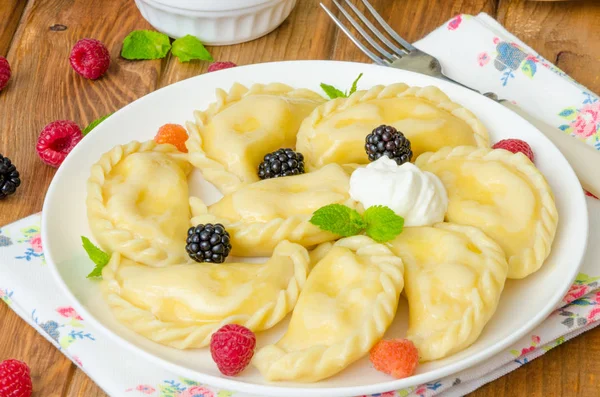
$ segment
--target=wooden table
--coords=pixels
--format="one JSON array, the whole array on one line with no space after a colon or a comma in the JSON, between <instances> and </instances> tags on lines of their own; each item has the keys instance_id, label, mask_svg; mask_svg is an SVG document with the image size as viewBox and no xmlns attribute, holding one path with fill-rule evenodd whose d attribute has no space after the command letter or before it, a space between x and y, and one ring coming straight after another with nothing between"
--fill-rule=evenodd
<instances>
[{"instance_id":1,"label":"wooden table","mask_svg":"<svg viewBox=\"0 0 600 397\"><path fill-rule=\"evenodd\" d=\"M206 72L208 64L203 62L180 63L170 56L164 60L133 62L119 58L122 40L132 30L150 28L138 12L132 0L76 0L0 0L0 55L7 57L13 68L13 77L8 88L0 94L0 153L10 157L19 168L23 181L17 196L0 203L0 226L41 210L46 189L55 171L37 159L34 144L40 131L48 122L59 119L71 119L84 126L96 118L114 111L148 93L177 81ZM374 4L403 37L411 41L417 40L456 14L485 12L494 16L511 31L592 91L600 92L600 1L537 2L518 0L372 0ZM479 389L472 396L600 396L600 329L596 329L556 348L529 364ZM288 20L271 34L246 44L209 49L216 59L231 61L241 65L270 61L301 59L330 59L368 62L367 58L341 33L318 7L319 0L298 0L298 5ZM105 396L102 391L56 349L29 327L4 305L0 305L0 359L17 358L28 362L32 369L35 396ZM102 40L111 51L112 63L106 76L94 82L83 79L74 73L68 62L69 51L77 39L91 37Z\"/></svg>"}]
</instances>

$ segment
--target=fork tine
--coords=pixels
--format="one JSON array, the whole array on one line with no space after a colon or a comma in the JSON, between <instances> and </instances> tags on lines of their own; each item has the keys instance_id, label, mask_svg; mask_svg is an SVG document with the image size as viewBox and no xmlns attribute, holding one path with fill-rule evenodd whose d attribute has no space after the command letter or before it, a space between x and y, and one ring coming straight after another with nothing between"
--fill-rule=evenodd
<instances>
[{"instance_id":1,"label":"fork tine","mask_svg":"<svg viewBox=\"0 0 600 397\"><path fill-rule=\"evenodd\" d=\"M381 25L387 32L391 36L401 44L406 50L410 51L417 50L413 45L409 43L397 34L394 30L381 16L367 0L362 0L363 3L373 16Z\"/></svg>"},{"instance_id":2,"label":"fork tine","mask_svg":"<svg viewBox=\"0 0 600 397\"><path fill-rule=\"evenodd\" d=\"M320 5L329 16L342 31L347 35L350 40L370 58L376 63L380 65L386 65L385 60L379 57L369 49L352 34L348 28L346 28L340 20L322 3Z\"/></svg>"},{"instance_id":3,"label":"fork tine","mask_svg":"<svg viewBox=\"0 0 600 397\"><path fill-rule=\"evenodd\" d=\"M373 33L392 50L400 57L408 53L408 51L402 49L397 46L381 33L381 31L377 29L361 11L349 0L345 0L348 5L354 12L371 31Z\"/></svg>"},{"instance_id":4,"label":"fork tine","mask_svg":"<svg viewBox=\"0 0 600 397\"><path fill-rule=\"evenodd\" d=\"M368 43L391 61L392 61L398 58L387 51L378 44L360 25L339 3L337 0L333 0L333 2L342 13L354 27Z\"/></svg>"}]
</instances>

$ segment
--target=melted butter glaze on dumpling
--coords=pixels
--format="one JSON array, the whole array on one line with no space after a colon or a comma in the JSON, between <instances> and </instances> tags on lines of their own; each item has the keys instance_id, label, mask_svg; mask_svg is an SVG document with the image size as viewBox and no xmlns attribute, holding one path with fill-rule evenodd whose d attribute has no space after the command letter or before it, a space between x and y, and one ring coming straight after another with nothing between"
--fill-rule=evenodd
<instances>
[{"instance_id":1,"label":"melted butter glaze on dumpling","mask_svg":"<svg viewBox=\"0 0 600 397\"><path fill-rule=\"evenodd\" d=\"M158 145L152 141L143 143L133 142L129 144L117 146L102 156L98 163L93 166L88 181L87 211L89 224L94 236L107 252L118 252L128 258L147 265L156 267L185 262L189 259L185 251L185 237L189 224L190 214L187 176L192 169L186 154L180 152L171 145Z\"/></svg>"},{"instance_id":2,"label":"melted butter glaze on dumpling","mask_svg":"<svg viewBox=\"0 0 600 397\"><path fill-rule=\"evenodd\" d=\"M445 148L435 153L426 153L419 157L415 163L422 169L434 173L440 178L448 193L449 203L446 220L450 222L474 226L479 228L498 243L506 254L509 266L508 278L523 278L539 269L550 252L557 227L558 215L552 192L544 177L528 158L520 153L514 154L504 150L467 147Z\"/></svg>"},{"instance_id":3,"label":"melted butter glaze on dumpling","mask_svg":"<svg viewBox=\"0 0 600 397\"><path fill-rule=\"evenodd\" d=\"M342 239L333 244L324 244L319 247L317 257L321 258L312 270L298 300L286 332L280 340L257 351L253 363L268 381L285 380L304 382L314 382L334 375L368 353L374 344L381 339L395 316L400 294L404 285L402 260L391 252L389 248L365 236L355 236Z\"/></svg>"},{"instance_id":4,"label":"melted butter glaze on dumpling","mask_svg":"<svg viewBox=\"0 0 600 397\"><path fill-rule=\"evenodd\" d=\"M190 161L201 170L206 180L215 185L223 194L230 193L245 184L259 180L257 173L258 167L266 154L282 148L295 146L297 132L302 121L312 110L325 101L323 97L310 90L293 88L284 84L274 83L266 85L258 84L248 88L236 83L228 93L220 89L216 91L217 101L209 106L207 111L195 111L195 123L186 123L190 136L186 144L190 154Z\"/></svg>"},{"instance_id":5,"label":"melted butter glaze on dumpling","mask_svg":"<svg viewBox=\"0 0 600 397\"><path fill-rule=\"evenodd\" d=\"M314 212L323 206L336 203L356 206L356 202L351 200L349 194L349 176L338 164L331 164L314 172L298 175L269 179L245 185L234 192L224 196L221 200L207 208L197 199L191 200L193 214L192 225L211 223L222 223L231 235L232 255L239 256L261 256L270 255L274 247L282 240L288 240L302 245L307 248L327 241L334 240L340 236L322 230L308 222Z\"/></svg>"},{"instance_id":6,"label":"melted butter glaze on dumpling","mask_svg":"<svg viewBox=\"0 0 600 397\"><path fill-rule=\"evenodd\" d=\"M484 147L489 146L488 134L481 122L469 111L449 99L442 91L435 87L411 87L402 83L385 86L376 86L367 91L359 91L347 98L339 98L321 105L303 122L297 137L296 150L305 155L306 169L310 171L329 163L348 164L365 164L369 162L364 148L366 136L377 126L384 124L393 126L410 140L414 159L423 152L434 151L446 146L470 145Z\"/></svg>"},{"instance_id":7,"label":"melted butter glaze on dumpling","mask_svg":"<svg viewBox=\"0 0 600 397\"><path fill-rule=\"evenodd\" d=\"M388 244L394 253L401 257L405 267L405 291L409 307L409 326L407 337L412 340L419 351L420 362L440 359L465 349L476 340L495 311L505 283L508 267L502 249L491 239L478 229L473 227L446 223L441 223L430 227L408 227L394 240Z\"/></svg>"},{"instance_id":8,"label":"melted butter glaze on dumpling","mask_svg":"<svg viewBox=\"0 0 600 397\"><path fill-rule=\"evenodd\" d=\"M241 324L255 332L271 328L285 317L294 307L302 287L305 282L309 264L308 252L302 246L284 241L276 247L272 256L264 263L198 263L177 265L161 268L154 268L141 265L113 253L110 263L103 269L103 287L108 304L119 321L132 330L155 342L181 349L197 348L209 345L211 334L223 325L231 323Z\"/></svg>"}]
</instances>

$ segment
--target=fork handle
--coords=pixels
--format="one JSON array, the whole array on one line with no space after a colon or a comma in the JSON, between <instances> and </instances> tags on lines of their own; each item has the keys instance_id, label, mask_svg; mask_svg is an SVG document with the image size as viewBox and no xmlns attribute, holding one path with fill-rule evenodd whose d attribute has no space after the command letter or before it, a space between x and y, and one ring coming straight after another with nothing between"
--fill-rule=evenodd
<instances>
[{"instance_id":1,"label":"fork handle","mask_svg":"<svg viewBox=\"0 0 600 397\"><path fill-rule=\"evenodd\" d=\"M600 197L600 153L586 144L572 137L565 134L558 129L540 120L533 117L516 105L504 100L499 103L523 117L546 135L562 153L570 164L575 172L583 188L597 197Z\"/></svg>"}]
</instances>

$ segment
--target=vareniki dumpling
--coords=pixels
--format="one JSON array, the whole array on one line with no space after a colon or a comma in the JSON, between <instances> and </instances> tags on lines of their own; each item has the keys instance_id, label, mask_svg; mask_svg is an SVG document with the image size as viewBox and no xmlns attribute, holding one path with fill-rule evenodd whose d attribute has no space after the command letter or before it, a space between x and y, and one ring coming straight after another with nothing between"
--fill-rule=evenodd
<instances>
[{"instance_id":1,"label":"vareniki dumpling","mask_svg":"<svg viewBox=\"0 0 600 397\"><path fill-rule=\"evenodd\" d=\"M288 240L309 247L323 242L335 240L338 236L312 225L309 221L315 211L323 206L336 203L355 206L349 195L349 176L338 164L331 164L317 171L310 173L264 180L246 185L234 192L224 196L221 200L207 208L197 199L191 201L193 214L192 225L211 223L222 223L231 235L232 254L238 256L261 256L270 255L274 247L282 240Z\"/></svg>"},{"instance_id":2,"label":"vareniki dumpling","mask_svg":"<svg viewBox=\"0 0 600 397\"><path fill-rule=\"evenodd\" d=\"M88 185L87 208L89 224L93 234L103 249L109 252L117 252L130 259L148 266L160 267L176 263L183 263L189 260L185 250L185 236L189 226L190 212L187 176L192 169L186 154L180 152L171 145L158 145L152 141L143 143L135 142L125 145L117 146L102 156L98 163L92 167Z\"/></svg>"},{"instance_id":3,"label":"vareniki dumpling","mask_svg":"<svg viewBox=\"0 0 600 397\"><path fill-rule=\"evenodd\" d=\"M224 194L230 193L242 185L260 180L257 175L258 167L266 154L282 148L295 146L297 132L302 121L312 110L325 101L319 94L307 89L296 89L283 84L274 83L269 85L256 84L249 89L239 84L235 84L228 93L220 89L216 91L217 101L209 106L207 111L195 111L195 123L187 123L190 137L186 143L192 164L200 169L205 179L212 183Z\"/></svg>"},{"instance_id":4,"label":"vareniki dumpling","mask_svg":"<svg viewBox=\"0 0 600 397\"><path fill-rule=\"evenodd\" d=\"M147 267L126 259L116 253L103 271L103 285L108 304L119 321L129 328L153 341L180 349L196 348L208 345L212 333L225 324L234 323L240 324L256 332L270 328L283 319L294 307L306 279L309 262L308 252L302 246L283 241L277 246L271 258L264 264L242 263L196 263L157 268Z\"/></svg>"},{"instance_id":5,"label":"vareniki dumpling","mask_svg":"<svg viewBox=\"0 0 600 397\"><path fill-rule=\"evenodd\" d=\"M364 148L366 136L376 127L383 124L390 125L402 132L410 140L414 159L423 152L434 151L446 146L468 145L485 147L489 145L487 131L480 121L469 111L452 101L436 87L411 87L402 83L385 86L376 86L367 91L359 91L347 98L339 98L321 105L303 122L298 134L296 149L305 156L306 169L311 171L329 163L348 164L365 164L369 162Z\"/></svg>"},{"instance_id":6,"label":"vareniki dumpling","mask_svg":"<svg viewBox=\"0 0 600 397\"><path fill-rule=\"evenodd\" d=\"M479 228L498 243L506 254L509 266L508 278L523 278L539 269L550 252L557 227L558 215L552 192L544 177L525 155L520 153L514 154L501 149L497 150L467 147L445 148L435 153L428 153L419 157L415 163L423 170L434 173L441 179L448 193L449 203L446 220L450 222L474 226Z\"/></svg>"},{"instance_id":7,"label":"vareniki dumpling","mask_svg":"<svg viewBox=\"0 0 600 397\"><path fill-rule=\"evenodd\" d=\"M409 326L407 337L414 342L419 351L420 361L429 361L443 358L466 348L476 340L495 311L505 283L508 267L503 251L495 242L478 229L473 227L446 223L441 223L431 227L408 227L389 244L393 252L402 258L405 268L405 291L409 306Z\"/></svg>"},{"instance_id":8,"label":"vareniki dumpling","mask_svg":"<svg viewBox=\"0 0 600 397\"><path fill-rule=\"evenodd\" d=\"M368 353L372 346L381 339L394 318L403 284L403 265L401 259L391 253L389 248L365 236L355 236L342 239L332 245L326 244L318 247L320 259L311 272L295 307L286 333L276 344L267 346L257 351L253 363L268 381L285 380L303 382L313 382L332 376Z\"/></svg>"}]
</instances>

